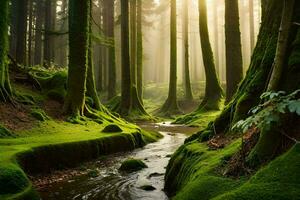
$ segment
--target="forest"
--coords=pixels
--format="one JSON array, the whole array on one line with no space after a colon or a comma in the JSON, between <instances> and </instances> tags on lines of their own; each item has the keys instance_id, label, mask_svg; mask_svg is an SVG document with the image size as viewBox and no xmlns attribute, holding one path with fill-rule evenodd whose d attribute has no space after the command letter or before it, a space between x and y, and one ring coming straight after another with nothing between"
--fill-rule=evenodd
<instances>
[{"instance_id":1,"label":"forest","mask_svg":"<svg viewBox=\"0 0 300 200\"><path fill-rule=\"evenodd\" d=\"M211 200L300 200L300 1L294 0L0 0L0 200Z\"/></svg>"}]
</instances>

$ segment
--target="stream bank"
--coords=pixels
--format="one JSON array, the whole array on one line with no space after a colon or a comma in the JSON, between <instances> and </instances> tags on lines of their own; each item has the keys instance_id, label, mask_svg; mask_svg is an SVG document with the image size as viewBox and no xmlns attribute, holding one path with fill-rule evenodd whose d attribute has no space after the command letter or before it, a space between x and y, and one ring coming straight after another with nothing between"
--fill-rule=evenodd
<instances>
[{"instance_id":1,"label":"stream bank","mask_svg":"<svg viewBox=\"0 0 300 200\"><path fill-rule=\"evenodd\" d=\"M89 173L82 174L78 173L75 177L69 177L65 180L40 187L39 192L43 200L49 200L53 199L57 200L78 199L90 200L94 199L109 200L136 200L140 199L147 200L151 200L155 199L164 200L168 199L167 195L163 192L165 168L167 165L171 156L182 143L187 136L195 132L198 129L189 127L177 125L172 125L169 123L161 123L157 124L151 123L138 124L143 129L151 131L160 132L164 137L157 142L149 144L141 148L125 153L119 153L104 157L81 167ZM149 167L137 172L129 173L121 172L118 170L122 162L128 158L134 158L141 159Z\"/></svg>"}]
</instances>

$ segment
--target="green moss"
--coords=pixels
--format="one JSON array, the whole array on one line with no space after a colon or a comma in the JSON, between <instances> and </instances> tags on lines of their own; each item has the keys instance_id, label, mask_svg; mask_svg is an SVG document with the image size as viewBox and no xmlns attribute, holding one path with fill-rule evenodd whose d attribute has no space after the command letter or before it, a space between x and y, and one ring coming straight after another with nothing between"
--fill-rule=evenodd
<instances>
[{"instance_id":1,"label":"green moss","mask_svg":"<svg viewBox=\"0 0 300 200\"><path fill-rule=\"evenodd\" d=\"M132 172L141 170L145 168L147 168L147 166L143 161L136 159L128 159L124 161L119 169L122 171L128 172Z\"/></svg>"},{"instance_id":2,"label":"green moss","mask_svg":"<svg viewBox=\"0 0 300 200\"><path fill-rule=\"evenodd\" d=\"M47 115L43 110L39 109L32 109L30 115L31 113L31 116L40 121L46 121L50 119L49 115L48 117Z\"/></svg>"},{"instance_id":3,"label":"green moss","mask_svg":"<svg viewBox=\"0 0 300 200\"><path fill-rule=\"evenodd\" d=\"M15 137L15 134L10 131L4 127L0 125L0 139L3 138L11 137Z\"/></svg>"},{"instance_id":4,"label":"green moss","mask_svg":"<svg viewBox=\"0 0 300 200\"><path fill-rule=\"evenodd\" d=\"M122 130L119 126L114 124L111 124L107 126L101 131L105 133L122 132Z\"/></svg>"},{"instance_id":5,"label":"green moss","mask_svg":"<svg viewBox=\"0 0 300 200\"><path fill-rule=\"evenodd\" d=\"M256 199L267 200L282 200L299 199L300 195L300 175L299 171L300 165L300 145L298 144L293 147L293 148L283 155L279 157L257 172L251 179L241 186L232 191L220 196L216 199L220 200L223 199L236 199L247 200L251 199L256 200Z\"/></svg>"},{"instance_id":6,"label":"green moss","mask_svg":"<svg viewBox=\"0 0 300 200\"><path fill-rule=\"evenodd\" d=\"M99 124L91 120L86 120L84 125L80 124L73 124L65 122L60 122L49 120L41 123L36 127L30 130L18 132L19 138L4 138L0 139L0 191L4 192L0 195L0 199L24 199L33 200L35 195L33 191L30 183L23 171L27 174L48 173L56 169L62 169L77 166L83 162L88 161L107 154L123 151L131 150L138 147L141 147L150 141L155 141L162 136L157 133L152 133L141 130L136 126L125 122L120 119L112 119L109 115L101 114L108 119L103 121L103 124ZM121 133L101 133L100 130L112 123L109 121L113 121L124 131ZM11 182L9 187L3 190L1 186L6 184L8 178Z\"/></svg>"}]
</instances>

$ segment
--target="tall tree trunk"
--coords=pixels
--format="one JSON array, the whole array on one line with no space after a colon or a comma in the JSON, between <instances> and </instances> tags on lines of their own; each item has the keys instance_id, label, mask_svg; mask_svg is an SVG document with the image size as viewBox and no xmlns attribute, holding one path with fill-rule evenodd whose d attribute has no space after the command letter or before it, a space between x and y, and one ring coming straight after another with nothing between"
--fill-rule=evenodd
<instances>
[{"instance_id":1,"label":"tall tree trunk","mask_svg":"<svg viewBox=\"0 0 300 200\"><path fill-rule=\"evenodd\" d=\"M281 80L282 74L284 70L284 64L288 42L291 27L292 23L293 11L295 0L284 0L284 5L281 23L279 30L279 34L278 38L277 47L276 53L273 66L271 78L268 86L268 90L271 91L277 91Z\"/></svg>"},{"instance_id":2,"label":"tall tree trunk","mask_svg":"<svg viewBox=\"0 0 300 200\"><path fill-rule=\"evenodd\" d=\"M8 71L7 57L8 49L8 27L9 15L8 17L9 9L9 0L4 0L0 1L0 30L0 102L4 102L9 101L12 94L9 78Z\"/></svg>"},{"instance_id":3,"label":"tall tree trunk","mask_svg":"<svg viewBox=\"0 0 300 200\"><path fill-rule=\"evenodd\" d=\"M131 108L132 97L131 92L131 87L130 89L131 83L130 65L129 44L129 7L128 0L122 0L121 3L121 51L122 65L121 86L121 96L120 109L119 113L125 115L127 115L129 111Z\"/></svg>"},{"instance_id":4,"label":"tall tree trunk","mask_svg":"<svg viewBox=\"0 0 300 200\"><path fill-rule=\"evenodd\" d=\"M207 22L207 13L206 0L199 0L199 20L200 34L201 44L203 59L204 66L206 78L205 96L200 105L198 109L199 110L203 110L219 109L220 107L220 102L222 98L223 94L223 92L218 79L215 67L214 61L213 54L210 42L209 37Z\"/></svg>"},{"instance_id":5,"label":"tall tree trunk","mask_svg":"<svg viewBox=\"0 0 300 200\"><path fill-rule=\"evenodd\" d=\"M183 66L184 73L183 71L184 77L184 81L183 79L184 85L185 99L188 100L192 100L193 98L192 89L191 87L190 74L189 49L189 5L189 0L183 0L183 19L182 23L183 31L183 43L184 49L183 47L184 67Z\"/></svg>"},{"instance_id":6,"label":"tall tree trunk","mask_svg":"<svg viewBox=\"0 0 300 200\"><path fill-rule=\"evenodd\" d=\"M213 7L214 25L214 40L215 58L215 64L217 73L220 79L221 79L222 74L221 73L221 66L219 60L220 62L219 49L219 31L218 8L218 0L213 0Z\"/></svg>"},{"instance_id":7,"label":"tall tree trunk","mask_svg":"<svg viewBox=\"0 0 300 200\"><path fill-rule=\"evenodd\" d=\"M112 0L105 0L104 3L104 10L106 10L107 14L107 20L106 18L107 23L106 32L106 36L111 40L112 44L113 45L109 46L107 51L108 55L108 61L107 59L108 65L108 99L110 99L116 96L116 71L115 52L114 23L114 1Z\"/></svg>"},{"instance_id":8,"label":"tall tree trunk","mask_svg":"<svg viewBox=\"0 0 300 200\"><path fill-rule=\"evenodd\" d=\"M249 0L249 17L250 33L250 44L251 52L253 51L255 44L255 40L254 25L254 3L253 1L255 0Z\"/></svg>"},{"instance_id":9,"label":"tall tree trunk","mask_svg":"<svg viewBox=\"0 0 300 200\"><path fill-rule=\"evenodd\" d=\"M92 46L92 38L93 37L89 36L88 43L88 65L86 81L86 93L93 101L93 108L100 110L101 108L100 100L99 99L96 88L95 76L94 69L93 57L92 50L93 50ZM89 16L90 14L89 21L89 35L93 34L92 33L92 0L88 0L90 3L90 8Z\"/></svg>"},{"instance_id":10,"label":"tall tree trunk","mask_svg":"<svg viewBox=\"0 0 300 200\"><path fill-rule=\"evenodd\" d=\"M17 29L18 15L13 12L15 12L17 11L18 5L18 0L11 0L10 13L10 29L9 48L9 54L14 58L16 58L16 53L17 33Z\"/></svg>"},{"instance_id":11,"label":"tall tree trunk","mask_svg":"<svg viewBox=\"0 0 300 200\"><path fill-rule=\"evenodd\" d=\"M137 24L136 18L137 10L137 0L130 0L130 56L131 74L131 78L132 84L135 88L137 85L137 66L137 28L136 24Z\"/></svg>"},{"instance_id":12,"label":"tall tree trunk","mask_svg":"<svg viewBox=\"0 0 300 200\"><path fill-rule=\"evenodd\" d=\"M35 36L35 40L34 59L34 65L40 65L42 62L42 36L43 36L42 32L44 20L44 8L45 4L44 0L36 0L36 25Z\"/></svg>"},{"instance_id":13,"label":"tall tree trunk","mask_svg":"<svg viewBox=\"0 0 300 200\"><path fill-rule=\"evenodd\" d=\"M143 75L143 36L142 17L143 14L142 9L142 0L137 0L137 85L138 95L141 102L142 104L143 102L143 80L144 82Z\"/></svg>"},{"instance_id":14,"label":"tall tree trunk","mask_svg":"<svg viewBox=\"0 0 300 200\"><path fill-rule=\"evenodd\" d=\"M17 35L16 54L16 61L20 64L26 64L26 49L27 23L27 8L28 4L26 3L29 1L25 0L19 0L17 6L17 22Z\"/></svg>"},{"instance_id":15,"label":"tall tree trunk","mask_svg":"<svg viewBox=\"0 0 300 200\"><path fill-rule=\"evenodd\" d=\"M44 48L44 59L46 67L50 67L52 65L50 64L54 62L54 37L55 37L53 33L55 30L56 10L56 0L46 0L45 9L45 29Z\"/></svg>"},{"instance_id":16,"label":"tall tree trunk","mask_svg":"<svg viewBox=\"0 0 300 200\"><path fill-rule=\"evenodd\" d=\"M32 42L33 36L32 38L33 32L33 15L34 9L33 4L33 0L29 0L29 7L28 11L29 15L28 26L29 26L28 31L28 59L27 57L28 61L28 65L31 66L32 64Z\"/></svg>"},{"instance_id":17,"label":"tall tree trunk","mask_svg":"<svg viewBox=\"0 0 300 200\"><path fill-rule=\"evenodd\" d=\"M177 10L177 4L176 0L169 0L171 1L170 30L170 70L169 87L169 91L167 99L164 104L160 110L160 114L161 113L165 115L171 115L180 113L177 100L177 13L176 8Z\"/></svg>"},{"instance_id":18,"label":"tall tree trunk","mask_svg":"<svg viewBox=\"0 0 300 200\"><path fill-rule=\"evenodd\" d=\"M226 94L226 102L228 103L236 92L239 84L243 78L243 63L242 58L241 41L241 37L239 25L239 17L238 0L225 0L225 26L226 48L226 83L227 87Z\"/></svg>"},{"instance_id":19,"label":"tall tree trunk","mask_svg":"<svg viewBox=\"0 0 300 200\"><path fill-rule=\"evenodd\" d=\"M84 111L85 100L86 82L88 63L88 56L89 34L89 13L90 5L89 0L71 0L69 6L69 64L68 73L67 94L64 107L64 112L72 116L82 116Z\"/></svg>"}]
</instances>

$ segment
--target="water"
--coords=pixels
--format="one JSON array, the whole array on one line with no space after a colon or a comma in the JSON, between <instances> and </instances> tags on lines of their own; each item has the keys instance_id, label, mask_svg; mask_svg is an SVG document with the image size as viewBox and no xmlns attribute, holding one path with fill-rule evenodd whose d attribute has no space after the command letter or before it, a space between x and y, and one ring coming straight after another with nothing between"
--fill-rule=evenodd
<instances>
[{"instance_id":1,"label":"water","mask_svg":"<svg viewBox=\"0 0 300 200\"><path fill-rule=\"evenodd\" d=\"M98 172L93 177L86 175L79 176L67 181L53 184L45 189L39 191L43 200L126 200L168 200L168 196L163 192L165 168L167 166L170 155L174 153L179 146L183 143L185 138L192 133L195 132L195 128L183 127L185 126L171 125L170 123L148 124L140 124L141 127L150 130L155 130L164 135L164 138L155 143L151 143L144 147L130 152L111 155L104 159L103 158L95 162L93 166L94 172ZM124 173L117 171L123 160L129 158L135 158L143 160L147 165L148 167L138 172L130 173ZM140 187L146 185L150 185L156 188L154 191L146 191L141 189Z\"/></svg>"}]
</instances>

